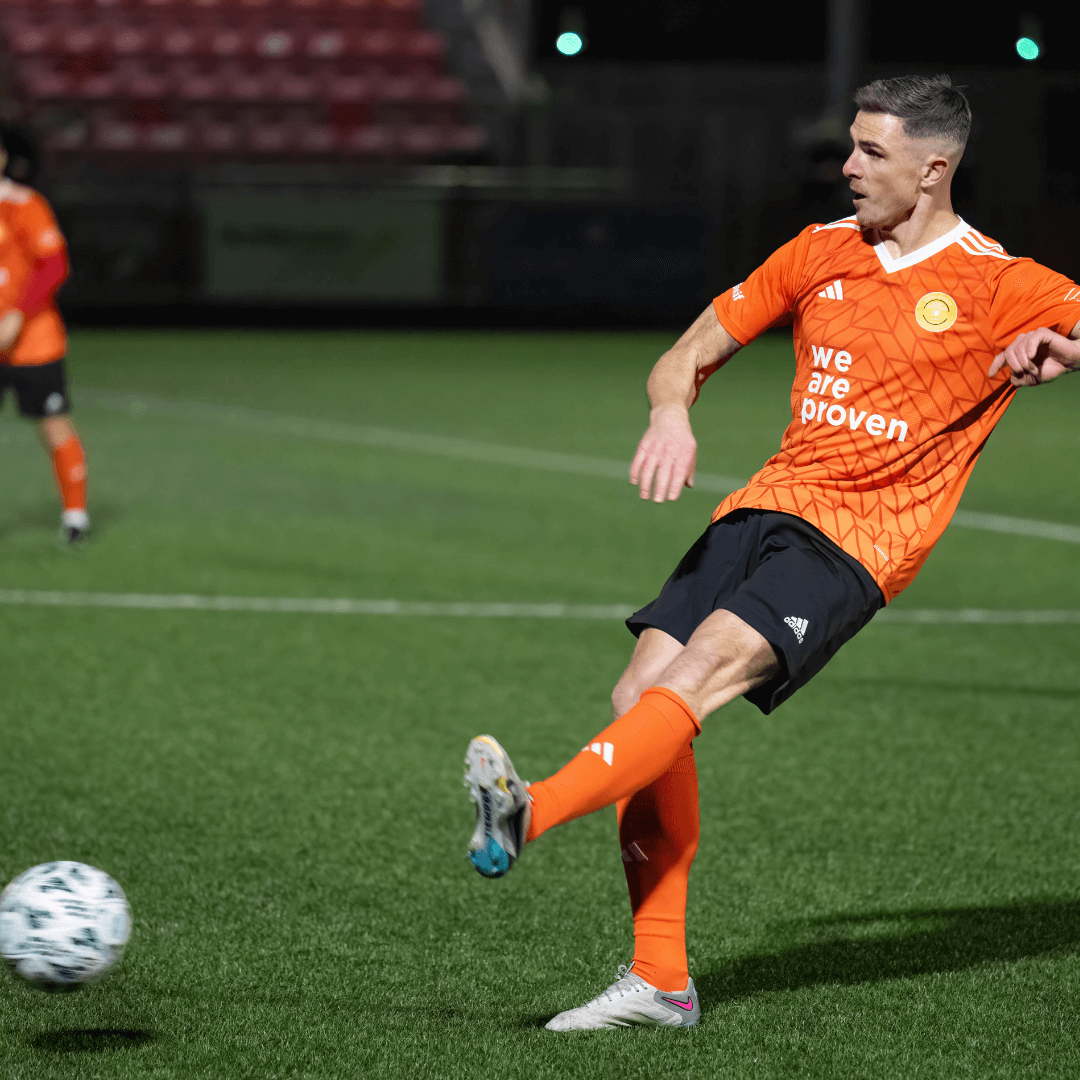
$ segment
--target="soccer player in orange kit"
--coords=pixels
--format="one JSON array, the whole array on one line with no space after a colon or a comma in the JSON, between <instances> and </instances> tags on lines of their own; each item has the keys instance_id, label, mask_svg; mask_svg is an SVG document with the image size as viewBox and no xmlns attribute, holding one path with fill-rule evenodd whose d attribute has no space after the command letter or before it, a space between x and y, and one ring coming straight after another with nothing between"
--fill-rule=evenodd
<instances>
[{"instance_id":1,"label":"soccer player in orange kit","mask_svg":"<svg viewBox=\"0 0 1080 1080\"><path fill-rule=\"evenodd\" d=\"M740 490L728 496L655 599L626 622L639 641L613 695L615 720L553 777L523 785L505 751L488 735L471 741L465 779L478 813L468 857L485 876L499 876L547 829L615 803L634 920L634 960L600 996L549 1021L547 1028L560 1031L637 1025L688 1026L701 1015L684 948L687 880L699 836L697 780L691 743L710 714L741 694L768 714L806 683L880 608L910 584L952 515L978 455L1018 388L1080 368L1080 287L1029 259L1013 258L953 213L949 187L971 127L968 101L946 76L881 80L857 91L852 151L845 165L857 213L834 223L808 227L742 282L719 296L655 367L649 379L650 421L630 470L643 498L674 500L693 480L697 450L687 414L705 380L741 347L770 327L793 322L796 371L791 400L793 418L778 453Z\"/></svg>"},{"instance_id":2,"label":"soccer player in orange kit","mask_svg":"<svg viewBox=\"0 0 1080 1080\"><path fill-rule=\"evenodd\" d=\"M70 406L64 363L67 341L64 325L55 304L55 293L67 276L68 266L65 243L52 210L42 194L3 175L0 179L0 399L9 386L13 391L21 414L35 420L42 443L52 459L62 507L60 539L65 545L80 542L89 528L86 500L87 473L84 450L69 415ZM8 157L0 131L0 174L7 165Z\"/></svg>"}]
</instances>

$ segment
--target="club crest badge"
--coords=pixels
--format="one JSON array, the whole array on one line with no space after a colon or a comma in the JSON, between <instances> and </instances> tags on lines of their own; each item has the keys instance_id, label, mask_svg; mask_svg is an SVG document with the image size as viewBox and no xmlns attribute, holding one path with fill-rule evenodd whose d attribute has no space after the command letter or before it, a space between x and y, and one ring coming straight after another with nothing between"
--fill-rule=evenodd
<instances>
[{"instance_id":1,"label":"club crest badge","mask_svg":"<svg viewBox=\"0 0 1080 1080\"><path fill-rule=\"evenodd\" d=\"M932 332L942 332L952 327L956 320L958 313L956 302L949 294L942 292L931 292L923 296L917 303L915 309L916 322L924 329Z\"/></svg>"}]
</instances>

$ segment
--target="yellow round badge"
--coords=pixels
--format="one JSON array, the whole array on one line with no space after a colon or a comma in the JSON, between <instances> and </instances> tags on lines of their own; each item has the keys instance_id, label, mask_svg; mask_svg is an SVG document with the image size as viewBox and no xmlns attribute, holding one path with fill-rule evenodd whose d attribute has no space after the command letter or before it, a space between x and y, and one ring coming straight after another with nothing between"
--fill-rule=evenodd
<instances>
[{"instance_id":1,"label":"yellow round badge","mask_svg":"<svg viewBox=\"0 0 1080 1080\"><path fill-rule=\"evenodd\" d=\"M956 303L950 295L942 292L932 292L923 296L916 304L915 317L919 325L926 330L933 332L942 332L952 327L956 320L958 312Z\"/></svg>"}]
</instances>

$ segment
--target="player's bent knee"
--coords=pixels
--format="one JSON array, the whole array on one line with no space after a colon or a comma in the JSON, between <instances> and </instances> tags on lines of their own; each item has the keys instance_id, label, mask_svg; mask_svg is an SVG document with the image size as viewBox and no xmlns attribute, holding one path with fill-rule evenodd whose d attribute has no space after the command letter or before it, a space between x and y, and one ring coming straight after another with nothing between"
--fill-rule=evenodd
<instances>
[{"instance_id":1,"label":"player's bent knee","mask_svg":"<svg viewBox=\"0 0 1080 1080\"><path fill-rule=\"evenodd\" d=\"M617 718L623 715L636 704L641 694L647 687L638 684L638 680L624 676L613 689L611 697L613 715Z\"/></svg>"}]
</instances>

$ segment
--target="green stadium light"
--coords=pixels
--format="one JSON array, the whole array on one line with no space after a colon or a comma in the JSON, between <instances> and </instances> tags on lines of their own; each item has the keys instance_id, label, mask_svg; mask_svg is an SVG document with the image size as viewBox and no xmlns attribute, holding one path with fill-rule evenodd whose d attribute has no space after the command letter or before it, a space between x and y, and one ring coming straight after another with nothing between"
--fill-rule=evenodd
<instances>
[{"instance_id":1,"label":"green stadium light","mask_svg":"<svg viewBox=\"0 0 1080 1080\"><path fill-rule=\"evenodd\" d=\"M1024 60L1032 61L1038 58L1040 54L1040 48L1037 42L1029 37L1022 37L1017 40L1015 47L1018 54Z\"/></svg>"},{"instance_id":2,"label":"green stadium light","mask_svg":"<svg viewBox=\"0 0 1080 1080\"><path fill-rule=\"evenodd\" d=\"M574 56L581 52L584 46L584 41L580 34L572 32L565 32L560 34L556 40L556 48L562 55L569 56Z\"/></svg>"}]
</instances>

